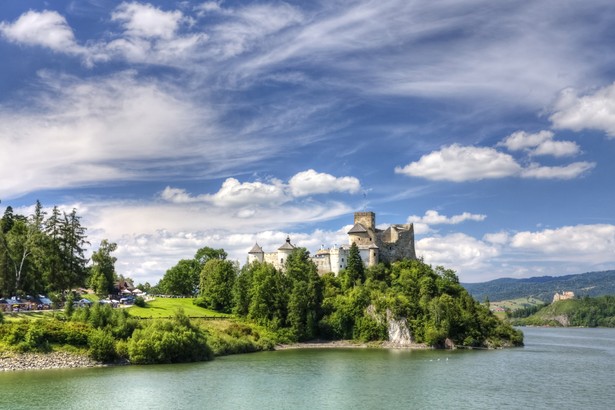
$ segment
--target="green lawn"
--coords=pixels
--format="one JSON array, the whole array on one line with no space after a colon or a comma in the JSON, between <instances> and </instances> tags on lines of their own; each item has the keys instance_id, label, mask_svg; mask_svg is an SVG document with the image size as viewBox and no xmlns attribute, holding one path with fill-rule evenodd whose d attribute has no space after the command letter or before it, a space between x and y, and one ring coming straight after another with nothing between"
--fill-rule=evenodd
<instances>
[{"instance_id":1,"label":"green lawn","mask_svg":"<svg viewBox=\"0 0 615 410\"><path fill-rule=\"evenodd\" d=\"M54 311L46 310L48 311L38 311L32 312L32 311L10 312L11 313L4 312L4 316L5 320L10 320L33 319L37 319L53 317L54 313L58 313L59 311L52 312Z\"/></svg>"},{"instance_id":2,"label":"green lawn","mask_svg":"<svg viewBox=\"0 0 615 410\"><path fill-rule=\"evenodd\" d=\"M145 308L134 306L130 307L128 311L131 316L145 318L153 318L170 317L174 315L175 311L179 308L183 309L185 314L189 317L230 317L230 315L202 308L193 304L193 298L162 298L158 297L153 300L147 301Z\"/></svg>"}]
</instances>

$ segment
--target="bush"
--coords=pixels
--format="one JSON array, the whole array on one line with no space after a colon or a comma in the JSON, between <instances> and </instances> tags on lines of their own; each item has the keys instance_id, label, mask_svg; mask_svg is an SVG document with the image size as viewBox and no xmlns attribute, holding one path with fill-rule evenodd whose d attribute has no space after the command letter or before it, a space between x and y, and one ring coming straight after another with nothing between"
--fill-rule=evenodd
<instances>
[{"instance_id":1,"label":"bush","mask_svg":"<svg viewBox=\"0 0 615 410\"><path fill-rule=\"evenodd\" d=\"M88 344L90 349L88 354L93 359L102 362L113 362L117 357L115 346L115 341L112 335L107 331L100 329L93 329L88 338Z\"/></svg>"},{"instance_id":2,"label":"bush","mask_svg":"<svg viewBox=\"0 0 615 410\"><path fill-rule=\"evenodd\" d=\"M135 330L128 342L128 355L131 362L137 364L170 363L190 362L210 360L213 355L204 335L201 330L191 324L187 316L182 312L178 312L173 320L165 321L161 320L150 323L146 328Z\"/></svg>"},{"instance_id":3,"label":"bush","mask_svg":"<svg viewBox=\"0 0 615 410\"><path fill-rule=\"evenodd\" d=\"M388 331L387 326L384 322L380 323L373 318L368 316L364 316L358 320L355 324L355 329L354 336L360 340L364 342L383 340L388 340Z\"/></svg>"},{"instance_id":4,"label":"bush","mask_svg":"<svg viewBox=\"0 0 615 410\"><path fill-rule=\"evenodd\" d=\"M134 304L139 307L145 307L146 305L145 299L143 297L139 296L138 295L135 299L135 300Z\"/></svg>"}]
</instances>

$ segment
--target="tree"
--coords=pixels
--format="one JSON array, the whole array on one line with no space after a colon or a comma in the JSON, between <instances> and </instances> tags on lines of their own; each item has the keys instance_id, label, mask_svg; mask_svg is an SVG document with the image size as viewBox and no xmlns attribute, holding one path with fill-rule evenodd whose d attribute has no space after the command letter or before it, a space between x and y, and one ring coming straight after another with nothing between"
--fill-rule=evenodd
<instances>
[{"instance_id":1,"label":"tree","mask_svg":"<svg viewBox=\"0 0 615 410\"><path fill-rule=\"evenodd\" d=\"M199 292L200 279L202 270L207 261L212 260L225 260L228 254L222 249L215 249L208 247L204 247L197 250L193 259L182 259L174 266L167 270L165 274L156 287L160 292L171 295L186 296L193 296Z\"/></svg>"},{"instance_id":2,"label":"tree","mask_svg":"<svg viewBox=\"0 0 615 410\"><path fill-rule=\"evenodd\" d=\"M207 261L211 259L225 260L228 254L222 249L215 249L208 247L204 247L197 250L194 258L200 266L202 268Z\"/></svg>"},{"instance_id":3,"label":"tree","mask_svg":"<svg viewBox=\"0 0 615 410\"><path fill-rule=\"evenodd\" d=\"M116 278L115 263L117 259L110 254L117 249L117 243L111 243L105 238L101 243L98 251L93 252L92 257L93 264L91 270L90 285L98 296L105 297L113 292L114 284Z\"/></svg>"},{"instance_id":4,"label":"tree","mask_svg":"<svg viewBox=\"0 0 615 410\"><path fill-rule=\"evenodd\" d=\"M349 287L355 286L364 282L365 280L365 271L363 262L360 253L358 246L353 242L349 250L348 257L347 266L345 270L345 276L346 286Z\"/></svg>"},{"instance_id":5,"label":"tree","mask_svg":"<svg viewBox=\"0 0 615 410\"><path fill-rule=\"evenodd\" d=\"M181 296L194 296L196 293L198 288L200 275L199 266L194 259L181 259L176 265L169 269L168 269L158 285L159 290L165 294Z\"/></svg>"},{"instance_id":6,"label":"tree","mask_svg":"<svg viewBox=\"0 0 615 410\"><path fill-rule=\"evenodd\" d=\"M299 340L305 340L313 338L317 335L318 329L318 323L321 318L321 306L323 298L323 282L317 272L317 268L313 262L309 259L309 252L303 248L295 248L287 260L285 267L285 271L291 282L291 289L288 304L288 322L295 337Z\"/></svg>"},{"instance_id":7,"label":"tree","mask_svg":"<svg viewBox=\"0 0 615 410\"><path fill-rule=\"evenodd\" d=\"M247 317L261 325L274 329L283 328L286 324L288 293L287 292L289 280L287 276L283 274L272 265L268 263L261 263L255 262L251 289L249 294L250 298L250 303Z\"/></svg>"},{"instance_id":8,"label":"tree","mask_svg":"<svg viewBox=\"0 0 615 410\"><path fill-rule=\"evenodd\" d=\"M221 259L209 259L205 264L201 272L200 285L200 294L206 302L207 306L212 309L217 311L228 312L232 311L233 301L233 287L237 273L237 266L232 262Z\"/></svg>"}]
</instances>

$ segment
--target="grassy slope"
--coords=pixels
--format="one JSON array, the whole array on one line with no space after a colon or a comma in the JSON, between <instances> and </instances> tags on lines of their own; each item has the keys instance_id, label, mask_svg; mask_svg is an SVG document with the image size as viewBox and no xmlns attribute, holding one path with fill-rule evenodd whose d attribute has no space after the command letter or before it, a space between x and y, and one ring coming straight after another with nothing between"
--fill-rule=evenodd
<instances>
[{"instance_id":1,"label":"grassy slope","mask_svg":"<svg viewBox=\"0 0 615 410\"><path fill-rule=\"evenodd\" d=\"M130 307L128 312L131 316L143 318L153 318L172 317L177 309L181 308L187 316L192 318L199 317L230 317L230 315L214 311L197 306L193 304L193 299L189 298L157 298L147 302L144 308L136 306Z\"/></svg>"}]
</instances>

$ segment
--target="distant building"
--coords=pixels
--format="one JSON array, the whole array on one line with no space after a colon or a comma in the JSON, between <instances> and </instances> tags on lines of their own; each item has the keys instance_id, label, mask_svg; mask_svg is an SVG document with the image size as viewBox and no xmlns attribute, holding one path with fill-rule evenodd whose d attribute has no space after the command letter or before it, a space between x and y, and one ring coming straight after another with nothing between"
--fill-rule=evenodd
<instances>
[{"instance_id":1,"label":"distant building","mask_svg":"<svg viewBox=\"0 0 615 410\"><path fill-rule=\"evenodd\" d=\"M574 292L570 291L565 291L560 294L556 292L553 298L553 302L558 302L556 301L564 300L573 299L575 296Z\"/></svg>"},{"instance_id":2,"label":"distant building","mask_svg":"<svg viewBox=\"0 0 615 410\"><path fill-rule=\"evenodd\" d=\"M318 250L311 258L316 265L320 274L332 272L337 275L342 269L346 268L350 246L354 243L358 246L361 257L366 267L374 266L380 262L389 263L403 259L415 259L414 236L413 224L394 224L383 230L375 228L375 212L355 212L354 217L354 226L348 231L349 245L335 246ZM295 247L291 242L290 237L287 237L286 242L280 246L276 252L267 253L256 243L248 254L248 263L255 261L270 263L279 269L283 269L285 261Z\"/></svg>"}]
</instances>

